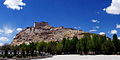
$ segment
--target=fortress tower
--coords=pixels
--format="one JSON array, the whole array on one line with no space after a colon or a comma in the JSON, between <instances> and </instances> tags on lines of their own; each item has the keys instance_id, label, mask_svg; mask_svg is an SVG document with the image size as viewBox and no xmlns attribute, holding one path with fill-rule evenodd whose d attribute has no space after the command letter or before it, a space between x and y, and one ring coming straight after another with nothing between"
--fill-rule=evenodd
<instances>
[{"instance_id":1,"label":"fortress tower","mask_svg":"<svg viewBox=\"0 0 120 60\"><path fill-rule=\"evenodd\" d=\"M50 25L47 23L49 22L35 22L34 25L35 28L39 28Z\"/></svg>"}]
</instances>

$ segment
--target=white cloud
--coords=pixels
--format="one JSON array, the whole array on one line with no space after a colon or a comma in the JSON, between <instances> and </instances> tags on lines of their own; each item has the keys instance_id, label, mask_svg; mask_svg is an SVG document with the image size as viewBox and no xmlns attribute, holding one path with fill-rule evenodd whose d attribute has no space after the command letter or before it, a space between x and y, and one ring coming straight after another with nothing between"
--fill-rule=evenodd
<instances>
[{"instance_id":1,"label":"white cloud","mask_svg":"<svg viewBox=\"0 0 120 60\"><path fill-rule=\"evenodd\" d=\"M13 33L13 29L10 28L6 26L2 27L5 28L3 30L5 34L9 34Z\"/></svg>"},{"instance_id":2,"label":"white cloud","mask_svg":"<svg viewBox=\"0 0 120 60\"><path fill-rule=\"evenodd\" d=\"M100 14L100 12L95 12L98 14Z\"/></svg>"},{"instance_id":3,"label":"white cloud","mask_svg":"<svg viewBox=\"0 0 120 60\"><path fill-rule=\"evenodd\" d=\"M0 46L3 46L5 44L1 43L0 42Z\"/></svg>"},{"instance_id":4,"label":"white cloud","mask_svg":"<svg viewBox=\"0 0 120 60\"><path fill-rule=\"evenodd\" d=\"M117 38L120 39L120 37Z\"/></svg>"},{"instance_id":5,"label":"white cloud","mask_svg":"<svg viewBox=\"0 0 120 60\"><path fill-rule=\"evenodd\" d=\"M14 39L16 36L13 36Z\"/></svg>"},{"instance_id":6,"label":"white cloud","mask_svg":"<svg viewBox=\"0 0 120 60\"><path fill-rule=\"evenodd\" d=\"M93 29L91 30L88 31L90 32L94 32L98 30Z\"/></svg>"},{"instance_id":7,"label":"white cloud","mask_svg":"<svg viewBox=\"0 0 120 60\"><path fill-rule=\"evenodd\" d=\"M6 37L0 37L0 41L8 41L8 38Z\"/></svg>"},{"instance_id":8,"label":"white cloud","mask_svg":"<svg viewBox=\"0 0 120 60\"><path fill-rule=\"evenodd\" d=\"M17 28L16 30L19 32L20 31L22 31L22 28Z\"/></svg>"},{"instance_id":9,"label":"white cloud","mask_svg":"<svg viewBox=\"0 0 120 60\"><path fill-rule=\"evenodd\" d=\"M0 33L3 33L4 32L1 28L0 31Z\"/></svg>"},{"instance_id":10,"label":"white cloud","mask_svg":"<svg viewBox=\"0 0 120 60\"><path fill-rule=\"evenodd\" d=\"M98 29L101 27L98 26L94 26L96 27L92 27Z\"/></svg>"},{"instance_id":11,"label":"white cloud","mask_svg":"<svg viewBox=\"0 0 120 60\"><path fill-rule=\"evenodd\" d=\"M77 26L79 27L74 27L75 29L79 29L81 27Z\"/></svg>"},{"instance_id":12,"label":"white cloud","mask_svg":"<svg viewBox=\"0 0 120 60\"><path fill-rule=\"evenodd\" d=\"M15 30L19 31L22 31L22 28L18 28Z\"/></svg>"},{"instance_id":13,"label":"white cloud","mask_svg":"<svg viewBox=\"0 0 120 60\"><path fill-rule=\"evenodd\" d=\"M98 29L101 27L97 26L95 27Z\"/></svg>"},{"instance_id":14,"label":"white cloud","mask_svg":"<svg viewBox=\"0 0 120 60\"><path fill-rule=\"evenodd\" d=\"M111 14L115 14L116 15L120 14L120 0L112 0L112 1L111 5L106 8L105 8L102 10L106 11L106 13Z\"/></svg>"},{"instance_id":15,"label":"white cloud","mask_svg":"<svg viewBox=\"0 0 120 60\"><path fill-rule=\"evenodd\" d=\"M97 22L97 20L92 20L92 22Z\"/></svg>"},{"instance_id":16,"label":"white cloud","mask_svg":"<svg viewBox=\"0 0 120 60\"><path fill-rule=\"evenodd\" d=\"M101 22L95 19L92 19L94 20L90 20L94 23L99 23Z\"/></svg>"},{"instance_id":17,"label":"white cloud","mask_svg":"<svg viewBox=\"0 0 120 60\"><path fill-rule=\"evenodd\" d=\"M12 34L14 31L14 29L11 29L11 28L7 26L3 26L2 30L1 28L0 31L0 35L1 33L4 34Z\"/></svg>"},{"instance_id":18,"label":"white cloud","mask_svg":"<svg viewBox=\"0 0 120 60\"><path fill-rule=\"evenodd\" d=\"M21 6L24 6L27 4L23 3L23 0L5 0L5 2L3 4L7 6L7 8L10 8L14 10L19 10L24 8Z\"/></svg>"},{"instance_id":19,"label":"white cloud","mask_svg":"<svg viewBox=\"0 0 120 60\"><path fill-rule=\"evenodd\" d=\"M116 28L120 28L120 24L116 24Z\"/></svg>"},{"instance_id":20,"label":"white cloud","mask_svg":"<svg viewBox=\"0 0 120 60\"><path fill-rule=\"evenodd\" d=\"M112 30L111 29L110 34L117 34L117 30Z\"/></svg>"},{"instance_id":21,"label":"white cloud","mask_svg":"<svg viewBox=\"0 0 120 60\"><path fill-rule=\"evenodd\" d=\"M9 29L7 30L5 30L5 34L9 34L13 33L13 30Z\"/></svg>"},{"instance_id":22,"label":"white cloud","mask_svg":"<svg viewBox=\"0 0 120 60\"><path fill-rule=\"evenodd\" d=\"M101 32L98 34L103 35L105 34L105 32Z\"/></svg>"}]
</instances>

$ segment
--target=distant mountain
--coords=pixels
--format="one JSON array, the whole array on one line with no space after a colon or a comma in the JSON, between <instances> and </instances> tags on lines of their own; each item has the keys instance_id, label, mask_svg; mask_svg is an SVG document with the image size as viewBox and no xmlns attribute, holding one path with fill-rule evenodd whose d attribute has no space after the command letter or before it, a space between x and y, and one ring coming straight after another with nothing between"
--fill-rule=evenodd
<instances>
[{"instance_id":1,"label":"distant mountain","mask_svg":"<svg viewBox=\"0 0 120 60\"><path fill-rule=\"evenodd\" d=\"M75 36L79 38L79 39L83 37L85 32L86 33L88 33L80 30L76 30L71 28L65 28L61 26L59 27L55 27L51 26L46 22L35 22L33 27L28 27L24 29L16 35L16 36L11 44L12 45L19 45L23 43L30 44L28 43L34 42L38 42L43 41L47 42L52 41L60 41L64 39L62 38L71 38Z\"/></svg>"}]
</instances>

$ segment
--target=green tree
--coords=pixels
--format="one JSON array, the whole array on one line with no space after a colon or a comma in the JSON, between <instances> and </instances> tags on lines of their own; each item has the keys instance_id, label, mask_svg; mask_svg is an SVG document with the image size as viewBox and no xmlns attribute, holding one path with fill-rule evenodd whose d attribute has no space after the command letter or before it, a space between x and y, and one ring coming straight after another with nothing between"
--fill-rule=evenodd
<instances>
[{"instance_id":1,"label":"green tree","mask_svg":"<svg viewBox=\"0 0 120 60\"><path fill-rule=\"evenodd\" d=\"M106 40L102 45L102 49L101 47L103 54L112 54L113 53L115 48L114 45L111 40Z\"/></svg>"},{"instance_id":2,"label":"green tree","mask_svg":"<svg viewBox=\"0 0 120 60\"><path fill-rule=\"evenodd\" d=\"M88 53L89 49L87 36L84 36L81 40L80 47L81 45L82 53L83 51L86 55Z\"/></svg>"},{"instance_id":3,"label":"green tree","mask_svg":"<svg viewBox=\"0 0 120 60\"><path fill-rule=\"evenodd\" d=\"M28 43L26 46L26 55L27 57L31 55L29 54L30 52L30 45Z\"/></svg>"},{"instance_id":4,"label":"green tree","mask_svg":"<svg viewBox=\"0 0 120 60\"><path fill-rule=\"evenodd\" d=\"M2 50L5 50L5 55L3 56L10 57L8 54L8 51L12 49L12 47L10 45L6 44L3 46L2 45Z\"/></svg>"},{"instance_id":5,"label":"green tree","mask_svg":"<svg viewBox=\"0 0 120 60\"><path fill-rule=\"evenodd\" d=\"M63 46L62 51L65 52L65 43L67 39L66 38L62 38L64 39L61 41Z\"/></svg>"},{"instance_id":6,"label":"green tree","mask_svg":"<svg viewBox=\"0 0 120 60\"><path fill-rule=\"evenodd\" d=\"M89 34L91 35L88 35L87 40L88 38L88 44L89 52L94 52L94 46L95 48L94 44L93 35Z\"/></svg>"},{"instance_id":7,"label":"green tree","mask_svg":"<svg viewBox=\"0 0 120 60\"><path fill-rule=\"evenodd\" d=\"M56 46L56 50L57 54L61 54L62 52L63 46L61 42L58 42Z\"/></svg>"},{"instance_id":8,"label":"green tree","mask_svg":"<svg viewBox=\"0 0 120 60\"><path fill-rule=\"evenodd\" d=\"M97 54L101 52L101 47L102 41L98 35L94 34L93 37L93 42L94 46L93 50L95 51L95 54Z\"/></svg>"},{"instance_id":9,"label":"green tree","mask_svg":"<svg viewBox=\"0 0 120 60\"><path fill-rule=\"evenodd\" d=\"M25 57L26 57L25 53L26 49L26 44L24 43L20 45L20 48L22 52L22 56Z\"/></svg>"},{"instance_id":10,"label":"green tree","mask_svg":"<svg viewBox=\"0 0 120 60\"><path fill-rule=\"evenodd\" d=\"M77 41L78 43L78 38L74 36L70 41L70 48L69 46L70 50L71 53L76 53L77 52L76 47Z\"/></svg>"},{"instance_id":11,"label":"green tree","mask_svg":"<svg viewBox=\"0 0 120 60\"><path fill-rule=\"evenodd\" d=\"M78 53L82 54L82 49L81 40L80 38L76 45L77 54Z\"/></svg>"},{"instance_id":12,"label":"green tree","mask_svg":"<svg viewBox=\"0 0 120 60\"><path fill-rule=\"evenodd\" d=\"M15 45L17 46L12 46L13 48L12 49L14 52L14 56L18 55L17 54L17 50L18 52L20 50L19 46Z\"/></svg>"},{"instance_id":13,"label":"green tree","mask_svg":"<svg viewBox=\"0 0 120 60\"><path fill-rule=\"evenodd\" d=\"M56 47L57 43L53 41L49 42L48 43L47 48L47 52L51 53L52 54L56 54Z\"/></svg>"},{"instance_id":14,"label":"green tree","mask_svg":"<svg viewBox=\"0 0 120 60\"><path fill-rule=\"evenodd\" d=\"M36 47L39 52L40 55L40 52L46 52L47 44L47 43L43 41L38 43L37 43Z\"/></svg>"},{"instance_id":15,"label":"green tree","mask_svg":"<svg viewBox=\"0 0 120 60\"><path fill-rule=\"evenodd\" d=\"M71 47L69 38L68 37L65 41L64 49L65 53L70 53L70 48L71 50L70 46Z\"/></svg>"},{"instance_id":16,"label":"green tree","mask_svg":"<svg viewBox=\"0 0 120 60\"><path fill-rule=\"evenodd\" d=\"M118 39L117 35L115 33L113 36L113 43L115 47L115 51L116 53L120 51L120 41Z\"/></svg>"},{"instance_id":17,"label":"green tree","mask_svg":"<svg viewBox=\"0 0 120 60\"><path fill-rule=\"evenodd\" d=\"M30 46L29 44L31 56L35 56L36 45L38 44L32 42L31 44L30 42Z\"/></svg>"}]
</instances>

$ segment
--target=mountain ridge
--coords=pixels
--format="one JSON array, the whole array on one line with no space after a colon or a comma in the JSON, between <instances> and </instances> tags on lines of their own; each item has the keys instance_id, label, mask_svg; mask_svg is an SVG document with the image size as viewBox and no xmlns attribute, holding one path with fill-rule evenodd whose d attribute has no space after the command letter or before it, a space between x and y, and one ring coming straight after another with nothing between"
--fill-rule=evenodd
<instances>
[{"instance_id":1,"label":"mountain ridge","mask_svg":"<svg viewBox=\"0 0 120 60\"><path fill-rule=\"evenodd\" d=\"M35 22L33 27L28 27L24 29L20 32L17 34L16 35L11 44L12 45L19 45L23 43L29 44L30 43L35 42L46 41L44 42L55 41L60 41L64 39L62 38L73 38L75 36L80 39L81 38L85 35L82 33L87 33L89 32L85 32L81 30L77 30L72 28L65 28L62 26L58 27L54 27L49 25L48 22Z\"/></svg>"}]
</instances>

